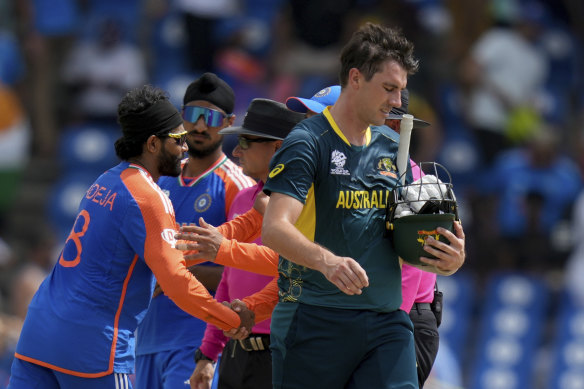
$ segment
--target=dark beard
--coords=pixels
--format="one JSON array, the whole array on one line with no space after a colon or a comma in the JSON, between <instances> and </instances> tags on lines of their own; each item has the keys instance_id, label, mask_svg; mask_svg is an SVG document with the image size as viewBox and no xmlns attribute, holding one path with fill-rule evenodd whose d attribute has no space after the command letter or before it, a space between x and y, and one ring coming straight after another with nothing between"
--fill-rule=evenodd
<instances>
[{"instance_id":1,"label":"dark beard","mask_svg":"<svg viewBox=\"0 0 584 389\"><path fill-rule=\"evenodd\" d=\"M158 169L161 176L169 176L176 177L180 175L181 171L181 157L175 157L169 153L163 148L162 148L159 160L158 161Z\"/></svg>"},{"instance_id":2,"label":"dark beard","mask_svg":"<svg viewBox=\"0 0 584 389\"><path fill-rule=\"evenodd\" d=\"M218 149L222 146L223 138L222 136L218 141L205 148L201 149L195 149L195 145L187 140L188 149L188 153L191 157L196 158L203 158L208 156L214 153Z\"/></svg>"}]
</instances>

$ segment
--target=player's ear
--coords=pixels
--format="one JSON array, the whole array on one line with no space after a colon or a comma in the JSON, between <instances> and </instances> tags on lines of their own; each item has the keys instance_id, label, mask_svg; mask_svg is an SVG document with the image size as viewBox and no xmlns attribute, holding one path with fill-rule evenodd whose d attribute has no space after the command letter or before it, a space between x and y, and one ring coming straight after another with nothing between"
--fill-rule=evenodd
<instances>
[{"instance_id":1,"label":"player's ear","mask_svg":"<svg viewBox=\"0 0 584 389\"><path fill-rule=\"evenodd\" d=\"M358 88L361 80L362 74L357 68L351 68L349 71L348 80L348 84L355 88Z\"/></svg>"},{"instance_id":2,"label":"player's ear","mask_svg":"<svg viewBox=\"0 0 584 389\"><path fill-rule=\"evenodd\" d=\"M274 142L274 146L275 150L273 151L277 151L280 147L281 148L283 141L281 140L277 140L279 141Z\"/></svg>"},{"instance_id":3,"label":"player's ear","mask_svg":"<svg viewBox=\"0 0 584 389\"><path fill-rule=\"evenodd\" d=\"M157 135L152 135L147 138L147 139L145 143L145 150L149 152L154 153L158 151L158 150L163 144L164 139L156 136Z\"/></svg>"}]
</instances>

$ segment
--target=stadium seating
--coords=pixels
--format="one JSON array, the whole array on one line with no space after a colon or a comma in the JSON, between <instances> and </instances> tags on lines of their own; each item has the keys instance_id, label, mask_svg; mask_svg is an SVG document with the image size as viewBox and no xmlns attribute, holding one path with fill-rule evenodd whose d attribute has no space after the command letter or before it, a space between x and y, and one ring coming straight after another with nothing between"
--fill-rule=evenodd
<instances>
[{"instance_id":1,"label":"stadium seating","mask_svg":"<svg viewBox=\"0 0 584 389\"><path fill-rule=\"evenodd\" d=\"M561 302L557 317L555 334L552 346L553 353L549 384L546 387L550 389L584 389L584 303L577 304L571 296L564 292L559 300Z\"/></svg>"},{"instance_id":2,"label":"stadium seating","mask_svg":"<svg viewBox=\"0 0 584 389\"><path fill-rule=\"evenodd\" d=\"M545 283L541 280L530 277L523 273L500 273L492 276L487 286L481 313L482 320L477 332L476 356L473 360L473 364L470 389L520 389L537 387L534 380L536 373L534 368L535 356L546 317L549 294Z\"/></svg>"},{"instance_id":3,"label":"stadium seating","mask_svg":"<svg viewBox=\"0 0 584 389\"><path fill-rule=\"evenodd\" d=\"M97 177L105 171L119 163L113 144L120 134L118 129L101 125L85 125L81 126L74 126L64 129L59 141L59 163L61 172L60 178L53 186L47 204L47 212L50 220L60 238L65 238L69 231L76 217L79 203L85 192Z\"/></svg>"},{"instance_id":4,"label":"stadium seating","mask_svg":"<svg viewBox=\"0 0 584 389\"><path fill-rule=\"evenodd\" d=\"M98 177L88 174L73 173L64 175L53 187L47 202L47 211L51 224L54 229L57 241L64 241L69 233L77 215L79 203L92 183Z\"/></svg>"},{"instance_id":5,"label":"stadium seating","mask_svg":"<svg viewBox=\"0 0 584 389\"><path fill-rule=\"evenodd\" d=\"M465 351L469 327L471 322L475 293L473 286L473 281L471 277L463 271L461 271L451 276L447 277L438 276L437 281L439 289L443 292L443 299L444 303L442 324L439 328L440 338L441 343L448 343L451 353L456 356L458 364L462 363L461 358Z\"/></svg>"},{"instance_id":6,"label":"stadium seating","mask_svg":"<svg viewBox=\"0 0 584 389\"><path fill-rule=\"evenodd\" d=\"M94 176L94 178L105 170L119 163L114 147L115 140L121 135L118 128L110 127L99 125L88 124L86 125L69 127L64 130L59 140L59 161L62 174L68 174L71 172L80 172L89 174Z\"/></svg>"}]
</instances>

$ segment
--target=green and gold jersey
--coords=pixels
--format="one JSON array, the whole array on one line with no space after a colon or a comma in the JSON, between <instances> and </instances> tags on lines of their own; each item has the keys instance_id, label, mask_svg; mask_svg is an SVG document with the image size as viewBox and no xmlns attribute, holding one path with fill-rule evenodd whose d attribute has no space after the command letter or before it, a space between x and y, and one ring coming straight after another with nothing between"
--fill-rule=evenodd
<instances>
[{"instance_id":1,"label":"green and gold jersey","mask_svg":"<svg viewBox=\"0 0 584 389\"><path fill-rule=\"evenodd\" d=\"M396 164L399 135L385 126L371 127L367 130L367 143L363 146L351 145L335 123L327 108L323 113L303 121L286 137L281 148L272 159L269 177L264 189L267 193L276 192L292 196L305 204L296 226L308 239L332 251L335 255L351 257L360 263L368 275L370 284L361 295L346 295L324 277L320 272L298 265L280 257L279 268L280 300L330 307L384 311L392 311L398 309L401 303L401 272L398 258L389 241L384 238L384 221L390 193L399 180Z\"/></svg>"}]
</instances>

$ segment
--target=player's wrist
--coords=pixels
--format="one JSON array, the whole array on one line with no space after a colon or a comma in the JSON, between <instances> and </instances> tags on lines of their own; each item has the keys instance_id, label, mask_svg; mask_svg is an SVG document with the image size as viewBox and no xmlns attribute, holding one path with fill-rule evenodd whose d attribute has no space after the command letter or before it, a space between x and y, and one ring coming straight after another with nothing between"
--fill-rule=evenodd
<instances>
[{"instance_id":1,"label":"player's wrist","mask_svg":"<svg viewBox=\"0 0 584 389\"><path fill-rule=\"evenodd\" d=\"M217 363L216 362L216 361L209 357L204 354L200 349L201 348L197 348L195 351L194 358L195 363L197 363L202 360L211 362L213 364Z\"/></svg>"}]
</instances>

